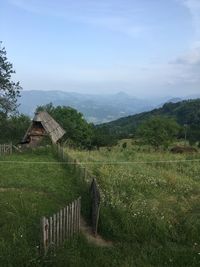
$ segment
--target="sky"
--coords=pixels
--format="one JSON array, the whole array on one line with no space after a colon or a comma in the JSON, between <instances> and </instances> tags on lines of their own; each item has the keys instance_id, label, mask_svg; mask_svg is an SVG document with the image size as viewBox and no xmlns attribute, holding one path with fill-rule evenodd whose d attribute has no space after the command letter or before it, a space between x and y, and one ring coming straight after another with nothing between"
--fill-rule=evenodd
<instances>
[{"instance_id":1,"label":"sky","mask_svg":"<svg viewBox=\"0 0 200 267\"><path fill-rule=\"evenodd\" d=\"M99 94L114 93L122 91L137 97L172 96L182 96L196 94L200 94L200 0L85 0L0 0L0 39L5 47L9 61L13 63L16 73L13 79L19 80L24 90L57 90Z\"/></svg>"}]
</instances>

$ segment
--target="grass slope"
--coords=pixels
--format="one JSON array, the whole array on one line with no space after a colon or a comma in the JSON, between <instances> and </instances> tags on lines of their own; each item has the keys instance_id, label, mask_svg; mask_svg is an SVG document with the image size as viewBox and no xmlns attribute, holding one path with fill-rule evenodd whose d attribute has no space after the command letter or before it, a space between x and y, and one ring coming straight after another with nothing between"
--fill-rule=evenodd
<instances>
[{"instance_id":1,"label":"grass slope","mask_svg":"<svg viewBox=\"0 0 200 267\"><path fill-rule=\"evenodd\" d=\"M123 261L119 248L104 248L96 247L88 243L83 235L78 236L72 240L67 242L64 246L57 250L55 254L48 255L44 258L40 257L39 253L40 237L40 221L41 217L51 215L80 195L82 196L82 207L84 214L86 209L88 214L88 188L67 165L60 165L42 164L42 162L55 162L57 159L49 149L40 149L22 154L15 154L4 158L0 157L0 266L6 267L25 266L73 266L77 267L108 266L120 266ZM34 162L40 162L40 164L34 164ZM18 162L23 161L23 164Z\"/></svg>"},{"instance_id":2,"label":"grass slope","mask_svg":"<svg viewBox=\"0 0 200 267\"><path fill-rule=\"evenodd\" d=\"M56 161L51 151L45 149L43 150L39 150L19 155L8 156L2 159L4 162L0 161L0 260L1 266L33 266L41 264L39 257L40 234L40 218L45 215L50 215L57 211L75 198L79 196L80 192L80 184L78 184L76 178L73 174L67 167L62 165L40 164L35 164L30 162L49 162ZM14 163L14 161L22 161L25 163ZM12 161L9 163L4 161Z\"/></svg>"},{"instance_id":3,"label":"grass slope","mask_svg":"<svg viewBox=\"0 0 200 267\"><path fill-rule=\"evenodd\" d=\"M88 167L97 175L102 191L102 201L99 230L104 237L114 241L114 246L109 248L97 247L88 243L83 235L78 236L71 241L66 242L56 253L43 258L39 257L38 248L39 242L40 220L41 216L50 215L79 195L83 196L83 212L87 209L88 188L67 165L52 165L28 163L26 162L49 162L57 160L50 150L42 149L23 154L7 157L0 160L23 161L27 164L15 163L0 163L0 266L71 266L76 267L109 266L113 267L146 266L199 266L200 260L200 228L199 197L200 193L199 176L200 167L198 162L171 165L167 164L141 165L111 165L101 164L95 165L94 161L146 161L161 159L184 159L185 155L176 156L165 153L145 153L136 151L133 147L123 150L118 146L111 151L104 150L97 152L69 151L80 160L92 162Z\"/></svg>"},{"instance_id":4,"label":"grass slope","mask_svg":"<svg viewBox=\"0 0 200 267\"><path fill-rule=\"evenodd\" d=\"M122 266L199 266L200 262L200 182L199 178L200 168L200 162L168 163L140 164L117 164L117 162L124 162L128 161L139 162L146 162L162 160L173 160L200 159L199 153L195 156L179 155L175 155L165 152L148 152L149 148L144 152L138 151L138 147L130 145L126 150L118 146L109 151L103 148L100 152L94 151L90 152L76 151L70 151L70 153L81 161L87 163L87 167L96 175L102 191L102 200L100 220L100 228L101 234L110 239L114 240L120 249L120 254L126 257ZM111 164L107 164L110 160Z\"/></svg>"}]
</instances>

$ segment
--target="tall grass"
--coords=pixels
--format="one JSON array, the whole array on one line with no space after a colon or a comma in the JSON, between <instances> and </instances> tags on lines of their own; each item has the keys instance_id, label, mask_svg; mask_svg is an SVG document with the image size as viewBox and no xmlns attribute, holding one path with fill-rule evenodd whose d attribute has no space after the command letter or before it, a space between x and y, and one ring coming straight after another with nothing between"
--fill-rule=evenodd
<instances>
[{"instance_id":1,"label":"tall grass","mask_svg":"<svg viewBox=\"0 0 200 267\"><path fill-rule=\"evenodd\" d=\"M149 148L139 148L133 145L129 145L127 149L123 149L121 145L110 150L104 149L88 152L71 150L67 152L77 158L91 170L96 176L101 189L102 200L99 231L107 238L114 240L129 249L138 246L142 248L142 253L145 259L141 266L148 266L144 264L147 260L149 266L198 266L200 262L200 162L184 162L143 164L144 162L195 159L200 159L199 154L193 155L175 155L168 152L155 152ZM124 162L130 162L130 164L124 164Z\"/></svg>"},{"instance_id":2,"label":"tall grass","mask_svg":"<svg viewBox=\"0 0 200 267\"><path fill-rule=\"evenodd\" d=\"M87 166L97 177L102 193L102 198L99 230L103 237L113 241L113 247L106 248L98 247L88 243L83 235L78 236L74 239L65 243L65 245L52 254L48 254L45 258L41 257L39 252L40 240L40 217L52 214L78 196L82 195L84 215L89 212L87 204L89 195L87 186L68 165L34 164L34 162L50 162L58 160L50 149L41 149L0 159L2 161L12 161L13 163L0 163L0 266L80 266L90 267L95 266L99 267L106 266L120 267L139 266L200 266L200 214L199 207L200 185L199 178L200 164L196 162L152 164L106 164L102 162L111 161L143 161L199 158L199 156L173 155L167 152L154 152L148 148L140 148L129 145L126 150L119 146L109 151L105 149L90 152L69 150L69 153L83 162L87 162ZM27 164L14 163L16 161L23 161Z\"/></svg>"}]
</instances>

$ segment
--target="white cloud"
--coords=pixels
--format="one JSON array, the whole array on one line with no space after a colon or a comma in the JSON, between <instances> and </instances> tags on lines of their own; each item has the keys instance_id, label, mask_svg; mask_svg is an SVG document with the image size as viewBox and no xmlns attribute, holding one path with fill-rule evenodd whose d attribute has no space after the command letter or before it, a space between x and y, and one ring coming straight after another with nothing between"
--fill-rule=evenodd
<instances>
[{"instance_id":1,"label":"white cloud","mask_svg":"<svg viewBox=\"0 0 200 267\"><path fill-rule=\"evenodd\" d=\"M188 52L186 54L179 57L174 61L172 63L178 64L193 65L199 65L200 63L200 46L198 46L194 48Z\"/></svg>"}]
</instances>

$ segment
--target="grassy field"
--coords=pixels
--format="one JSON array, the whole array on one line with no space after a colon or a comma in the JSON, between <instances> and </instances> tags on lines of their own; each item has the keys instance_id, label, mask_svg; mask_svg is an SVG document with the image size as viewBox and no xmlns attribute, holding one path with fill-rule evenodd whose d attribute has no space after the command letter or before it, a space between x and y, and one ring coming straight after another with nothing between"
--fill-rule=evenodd
<instances>
[{"instance_id":1,"label":"grassy field","mask_svg":"<svg viewBox=\"0 0 200 267\"><path fill-rule=\"evenodd\" d=\"M200 161L188 162L184 162L184 160L196 160L200 159L200 154L190 155L176 155L169 152L156 152L147 147L140 148L133 144L129 143L126 149L122 149L122 143L108 151L106 148L99 151L86 152L69 150L68 152L84 164L96 175L99 184L102 191L102 200L99 230L104 237L114 240L120 250L121 255L125 259L122 266L199 266L200 262ZM170 163L167 161L178 161L183 161Z\"/></svg>"},{"instance_id":2,"label":"grassy field","mask_svg":"<svg viewBox=\"0 0 200 267\"><path fill-rule=\"evenodd\" d=\"M48 216L64 206L79 195L83 197L83 213L88 212L88 189L85 183L66 165L47 164L42 162L54 162L58 160L50 149L40 149L22 154L18 154L1 158L0 167L0 266L79 266L92 267L111 266L115 267L144 266L200 266L200 183L199 179L200 169L200 162L138 164L117 164L115 163L128 161L141 162L163 160L199 159L200 155L173 155L166 152L162 153L150 151L139 151L137 146L129 144L127 149L122 149L121 145L111 150L103 149L99 151L88 152L69 150L70 154L82 161L87 163L87 167L96 175L102 192L102 199L99 230L104 238L113 241L113 247L107 248L97 247L88 243L82 234L67 243L55 253L44 258L39 256L39 243L40 221L41 216Z\"/></svg>"},{"instance_id":3,"label":"grassy field","mask_svg":"<svg viewBox=\"0 0 200 267\"><path fill-rule=\"evenodd\" d=\"M124 266L125 254L123 255L121 249L121 245L108 248L97 247L88 243L83 234L76 236L73 240L66 242L64 246L59 249L53 254L42 257L39 252L40 238L40 221L41 217L51 215L80 195L82 196L82 209L83 213L88 213L88 186L80 180L74 172L66 165L50 164L58 160L50 149L39 149L22 154L15 154L0 159L0 266L4 267L27 266L71 266L75 267L110 266Z\"/></svg>"},{"instance_id":4,"label":"grassy field","mask_svg":"<svg viewBox=\"0 0 200 267\"><path fill-rule=\"evenodd\" d=\"M47 259L42 259L39 254L40 236L40 217L52 214L80 195L84 193L85 188L76 178L67 166L41 163L44 162L52 162L57 160L49 149L40 149L23 154L18 154L1 158L0 167L0 266L37 266L50 265L55 266L54 262L57 258ZM40 162L36 165L34 162Z\"/></svg>"}]
</instances>

